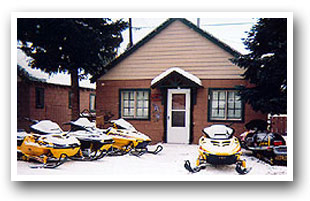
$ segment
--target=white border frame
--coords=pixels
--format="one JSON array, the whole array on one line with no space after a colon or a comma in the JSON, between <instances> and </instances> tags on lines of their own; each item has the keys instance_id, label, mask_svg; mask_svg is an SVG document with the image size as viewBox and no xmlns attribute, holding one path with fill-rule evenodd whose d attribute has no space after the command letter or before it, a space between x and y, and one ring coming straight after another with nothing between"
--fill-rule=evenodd
<instances>
[{"instance_id":1,"label":"white border frame","mask_svg":"<svg viewBox=\"0 0 310 201\"><path fill-rule=\"evenodd\" d=\"M288 25L287 29L288 43L287 55L288 89L288 101L287 128L288 134L287 138L288 154L287 175L245 175L241 176L237 175L218 175L214 176L212 175L204 176L191 174L189 175L179 175L163 176L161 177L157 175L141 176L123 176L119 177L106 175L70 175L65 176L61 175L17 175L16 137L16 133L11 133L11 180L16 181L125 181L123 180L130 181L293 181L293 13L291 12L185 12L187 13L181 12L16 12L11 14L11 132L15 131L17 127L17 110L16 106L17 102L17 71L16 67L17 63L16 38L17 38L17 18L64 18L69 17L73 18L84 17L92 18L101 17L108 17L113 18L126 17L145 18L146 15L149 18L175 17L186 18L222 18L225 16L229 16L229 18L240 18L244 17L263 18L287 18Z\"/></svg>"}]
</instances>

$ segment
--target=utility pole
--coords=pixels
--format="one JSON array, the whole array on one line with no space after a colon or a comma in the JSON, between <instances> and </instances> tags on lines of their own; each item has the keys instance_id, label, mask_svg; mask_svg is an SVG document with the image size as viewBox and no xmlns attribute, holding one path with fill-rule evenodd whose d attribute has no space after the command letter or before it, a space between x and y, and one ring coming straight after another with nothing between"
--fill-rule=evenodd
<instances>
[{"instance_id":1,"label":"utility pole","mask_svg":"<svg viewBox=\"0 0 310 201\"><path fill-rule=\"evenodd\" d=\"M200 28L200 18L197 18L197 27Z\"/></svg>"},{"instance_id":2,"label":"utility pole","mask_svg":"<svg viewBox=\"0 0 310 201\"><path fill-rule=\"evenodd\" d=\"M129 41L128 48L129 48L133 45L132 34L132 18L129 18Z\"/></svg>"}]
</instances>

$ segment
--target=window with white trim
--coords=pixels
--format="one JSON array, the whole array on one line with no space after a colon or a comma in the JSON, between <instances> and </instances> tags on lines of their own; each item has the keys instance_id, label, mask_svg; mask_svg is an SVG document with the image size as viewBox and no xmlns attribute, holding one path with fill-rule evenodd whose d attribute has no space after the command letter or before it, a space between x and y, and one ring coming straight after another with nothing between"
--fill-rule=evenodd
<instances>
[{"instance_id":1,"label":"window with white trim","mask_svg":"<svg viewBox=\"0 0 310 201\"><path fill-rule=\"evenodd\" d=\"M231 90L221 89L219 90L215 89L211 89L209 95L209 119L212 120L242 120L243 118L243 107L242 102L237 90Z\"/></svg>"},{"instance_id":2,"label":"window with white trim","mask_svg":"<svg viewBox=\"0 0 310 201\"><path fill-rule=\"evenodd\" d=\"M121 105L120 110L120 114L121 118L132 119L149 119L150 103L150 90L148 89L120 89L120 103Z\"/></svg>"}]
</instances>

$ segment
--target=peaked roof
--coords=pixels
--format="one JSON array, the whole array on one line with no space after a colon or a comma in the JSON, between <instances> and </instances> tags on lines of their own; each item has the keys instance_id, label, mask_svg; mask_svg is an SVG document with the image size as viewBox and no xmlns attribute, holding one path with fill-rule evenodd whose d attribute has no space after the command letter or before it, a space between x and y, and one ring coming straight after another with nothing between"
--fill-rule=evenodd
<instances>
[{"instance_id":1,"label":"peaked roof","mask_svg":"<svg viewBox=\"0 0 310 201\"><path fill-rule=\"evenodd\" d=\"M173 73L175 72L187 79L189 80L199 87L202 87L202 84L200 79L196 76L188 72L187 72L180 68L176 67L174 67L167 69L167 70L160 74L151 81L151 86L152 88L156 88L156 86L168 76Z\"/></svg>"},{"instance_id":2,"label":"peaked roof","mask_svg":"<svg viewBox=\"0 0 310 201\"><path fill-rule=\"evenodd\" d=\"M210 34L201 29L191 22L184 18L170 18L167 20L147 35L141 40L128 49L119 56L113 60L108 64L105 67L99 74L95 75L91 78L91 82L95 82L98 78L102 76L112 68L130 55L135 51L145 44L167 27L175 21L177 21L177 20L181 22L198 33L224 50L234 56L238 56L241 55L240 53Z\"/></svg>"}]
</instances>

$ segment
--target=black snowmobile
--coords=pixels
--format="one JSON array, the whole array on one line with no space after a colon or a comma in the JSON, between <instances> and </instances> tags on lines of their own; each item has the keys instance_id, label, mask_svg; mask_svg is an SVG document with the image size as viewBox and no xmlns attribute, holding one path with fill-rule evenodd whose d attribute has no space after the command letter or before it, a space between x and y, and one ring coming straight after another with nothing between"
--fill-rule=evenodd
<instances>
[{"instance_id":1,"label":"black snowmobile","mask_svg":"<svg viewBox=\"0 0 310 201\"><path fill-rule=\"evenodd\" d=\"M240 135L241 139L242 147L248 150L252 151L253 155L258 158L267 162L272 165L287 165L287 148L285 139L281 135L276 133L272 133L267 130L268 124L266 121L258 119L249 122L245 125L246 131Z\"/></svg>"},{"instance_id":2,"label":"black snowmobile","mask_svg":"<svg viewBox=\"0 0 310 201\"><path fill-rule=\"evenodd\" d=\"M76 158L71 157L71 159L78 160L90 160L88 161L100 159L108 154L112 150L113 138L105 134L97 128L96 128L95 124L91 123L88 119L83 117L84 118L80 118L75 121L71 121L67 123L64 123L64 125L71 125L71 128L67 134L68 135L75 137L79 140L81 144L80 148L82 153L82 157L74 157Z\"/></svg>"}]
</instances>

